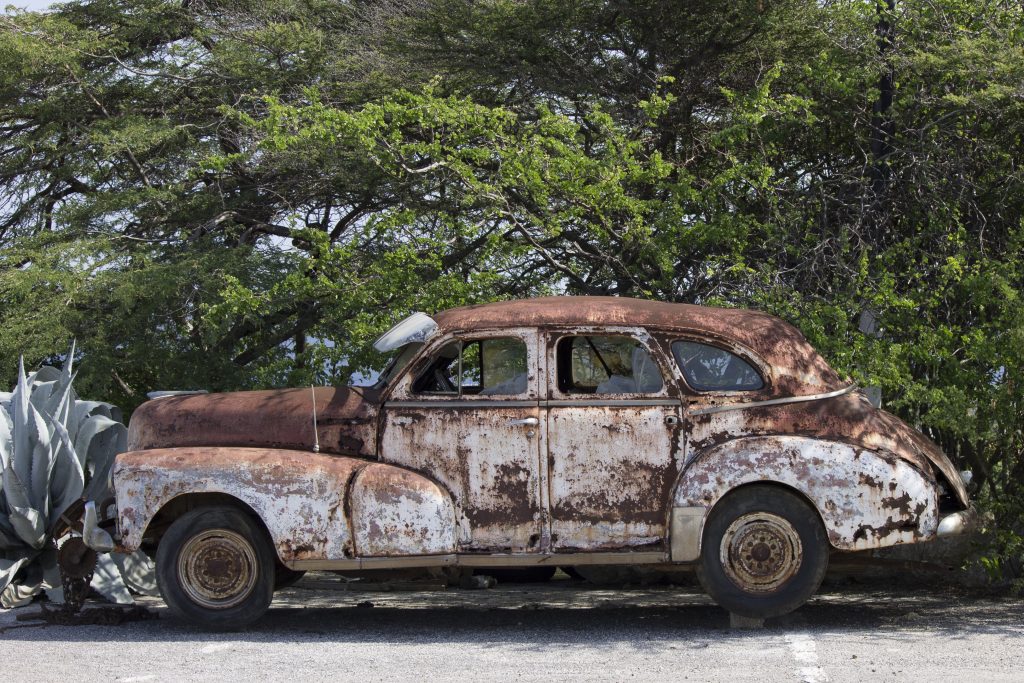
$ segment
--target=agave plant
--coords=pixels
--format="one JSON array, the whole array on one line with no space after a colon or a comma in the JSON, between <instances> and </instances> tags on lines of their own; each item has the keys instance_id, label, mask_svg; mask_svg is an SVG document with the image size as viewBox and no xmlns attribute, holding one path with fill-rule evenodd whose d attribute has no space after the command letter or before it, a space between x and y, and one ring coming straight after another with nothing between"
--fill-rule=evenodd
<instances>
[{"instance_id":1,"label":"agave plant","mask_svg":"<svg viewBox=\"0 0 1024 683\"><path fill-rule=\"evenodd\" d=\"M118 408L107 403L79 400L72 387L74 347L73 343L62 371L48 366L26 376L22 359L17 384L12 393L0 393L0 471L3 477L0 492L0 605L6 608L26 604L44 590L51 601L63 602L56 548L49 531L67 507L82 497L99 501L109 498L108 475L116 454L126 449L127 432ZM107 598L120 603L133 602L127 586L149 594L155 587L153 564L143 553L130 556L101 553L91 585Z\"/></svg>"}]
</instances>

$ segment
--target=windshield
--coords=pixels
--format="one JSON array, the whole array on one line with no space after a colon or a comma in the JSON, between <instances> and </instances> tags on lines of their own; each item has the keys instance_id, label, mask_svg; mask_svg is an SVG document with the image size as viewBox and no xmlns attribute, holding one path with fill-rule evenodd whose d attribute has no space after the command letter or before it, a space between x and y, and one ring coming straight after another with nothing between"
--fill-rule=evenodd
<instances>
[{"instance_id":1,"label":"windshield","mask_svg":"<svg viewBox=\"0 0 1024 683\"><path fill-rule=\"evenodd\" d=\"M391 380L401 372L423 346L423 342L414 342L404 346L393 355L379 376L377 380L372 386L375 388L382 388L388 384Z\"/></svg>"},{"instance_id":2,"label":"windshield","mask_svg":"<svg viewBox=\"0 0 1024 683\"><path fill-rule=\"evenodd\" d=\"M437 331L437 323L427 315L420 312L415 312L394 326L375 341L373 345L376 350L382 353L396 349L413 342L424 342Z\"/></svg>"}]
</instances>

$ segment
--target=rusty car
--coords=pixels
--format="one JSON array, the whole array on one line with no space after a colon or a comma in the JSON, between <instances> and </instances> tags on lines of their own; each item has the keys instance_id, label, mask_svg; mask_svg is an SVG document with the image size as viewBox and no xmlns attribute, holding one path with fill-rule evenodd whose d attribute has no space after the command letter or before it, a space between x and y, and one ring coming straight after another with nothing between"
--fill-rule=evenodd
<instances>
[{"instance_id":1,"label":"rusty car","mask_svg":"<svg viewBox=\"0 0 1024 683\"><path fill-rule=\"evenodd\" d=\"M384 568L639 565L693 568L713 600L734 614L757 618L786 614L806 602L820 586L831 554L920 542L962 532L971 511L964 476L926 436L871 403L855 385L839 376L794 326L768 313L612 297L551 297L471 306L405 318L374 344L391 359L374 385L163 396L140 405L129 422L129 451L118 455L112 476L114 503L92 513L88 537L110 530L110 544L123 551L145 550L155 556L159 589L171 611L208 629L240 628L266 612L274 591L310 570L353 571Z\"/></svg>"}]
</instances>

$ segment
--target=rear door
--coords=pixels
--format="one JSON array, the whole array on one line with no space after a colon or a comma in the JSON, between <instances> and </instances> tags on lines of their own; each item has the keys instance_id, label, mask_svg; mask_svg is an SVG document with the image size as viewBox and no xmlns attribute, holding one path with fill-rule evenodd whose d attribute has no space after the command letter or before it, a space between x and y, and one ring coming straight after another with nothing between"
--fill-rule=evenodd
<instances>
[{"instance_id":1,"label":"rear door","mask_svg":"<svg viewBox=\"0 0 1024 683\"><path fill-rule=\"evenodd\" d=\"M552 331L548 339L547 440L552 549L561 552L654 549L664 548L668 515L666 506L681 465L681 405L668 359L645 331L634 327Z\"/></svg>"}]
</instances>

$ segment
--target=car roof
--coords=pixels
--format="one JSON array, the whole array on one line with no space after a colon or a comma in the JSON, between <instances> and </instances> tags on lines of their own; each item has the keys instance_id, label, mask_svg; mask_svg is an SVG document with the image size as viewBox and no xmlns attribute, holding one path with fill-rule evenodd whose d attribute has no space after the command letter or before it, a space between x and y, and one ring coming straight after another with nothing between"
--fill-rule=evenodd
<instances>
[{"instance_id":1,"label":"car roof","mask_svg":"<svg viewBox=\"0 0 1024 683\"><path fill-rule=\"evenodd\" d=\"M442 333L490 328L574 326L638 326L654 330L677 331L710 336L745 347L771 365L778 379L786 378L789 391L811 388L838 388L842 383L837 375L794 326L775 316L763 312L745 309L730 309L620 297L598 296L556 296L481 304L451 309L432 315Z\"/></svg>"}]
</instances>

